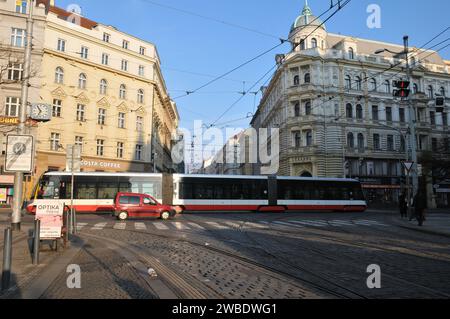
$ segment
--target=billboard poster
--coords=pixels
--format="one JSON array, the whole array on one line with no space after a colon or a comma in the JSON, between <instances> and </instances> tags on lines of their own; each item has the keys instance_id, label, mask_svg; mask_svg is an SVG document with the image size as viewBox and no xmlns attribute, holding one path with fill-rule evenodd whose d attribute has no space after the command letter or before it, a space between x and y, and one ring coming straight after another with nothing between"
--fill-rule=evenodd
<instances>
[{"instance_id":1,"label":"billboard poster","mask_svg":"<svg viewBox=\"0 0 450 319\"><path fill-rule=\"evenodd\" d=\"M50 201L44 201L38 204L36 208L36 220L40 220L40 235L41 239L57 239L62 237L63 218L64 204L58 201Z\"/></svg>"},{"instance_id":2,"label":"billboard poster","mask_svg":"<svg viewBox=\"0 0 450 319\"><path fill-rule=\"evenodd\" d=\"M16 172L31 173L33 168L34 141L33 136L23 135L7 135L7 142L5 162L5 172Z\"/></svg>"}]
</instances>

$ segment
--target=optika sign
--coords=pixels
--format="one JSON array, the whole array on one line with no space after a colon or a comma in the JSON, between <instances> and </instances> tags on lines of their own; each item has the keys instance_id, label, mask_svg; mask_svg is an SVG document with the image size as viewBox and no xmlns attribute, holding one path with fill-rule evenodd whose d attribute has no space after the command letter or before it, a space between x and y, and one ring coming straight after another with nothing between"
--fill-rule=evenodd
<instances>
[{"instance_id":1,"label":"optika sign","mask_svg":"<svg viewBox=\"0 0 450 319\"><path fill-rule=\"evenodd\" d=\"M109 168L120 169L122 164L109 162L93 161L82 161L81 164L82 167L92 167Z\"/></svg>"},{"instance_id":2,"label":"optika sign","mask_svg":"<svg viewBox=\"0 0 450 319\"><path fill-rule=\"evenodd\" d=\"M39 205L38 204L37 209L42 210L59 210L60 206L61 205L55 204L57 205Z\"/></svg>"}]
</instances>

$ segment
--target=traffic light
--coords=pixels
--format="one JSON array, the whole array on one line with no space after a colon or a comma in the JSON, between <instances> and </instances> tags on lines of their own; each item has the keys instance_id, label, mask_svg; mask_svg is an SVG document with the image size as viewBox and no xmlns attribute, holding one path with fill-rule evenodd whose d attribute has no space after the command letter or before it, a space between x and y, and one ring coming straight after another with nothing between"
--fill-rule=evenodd
<instances>
[{"instance_id":1,"label":"traffic light","mask_svg":"<svg viewBox=\"0 0 450 319\"><path fill-rule=\"evenodd\" d=\"M409 89L410 83L409 81L393 81L393 84L396 89L394 91L394 97L405 98L407 98L409 95L411 90Z\"/></svg>"}]
</instances>

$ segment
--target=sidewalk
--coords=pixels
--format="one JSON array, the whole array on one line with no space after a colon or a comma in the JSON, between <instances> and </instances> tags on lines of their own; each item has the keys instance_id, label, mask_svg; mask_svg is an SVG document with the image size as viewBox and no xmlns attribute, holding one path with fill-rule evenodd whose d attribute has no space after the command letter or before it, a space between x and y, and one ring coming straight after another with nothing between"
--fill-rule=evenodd
<instances>
[{"instance_id":1,"label":"sidewalk","mask_svg":"<svg viewBox=\"0 0 450 319\"><path fill-rule=\"evenodd\" d=\"M444 236L450 238L450 214L441 214L431 213L426 216L427 220L424 222L423 226L418 226L418 223L414 218L413 221L409 221L409 219L399 219L401 217L393 218L393 222L398 226L403 228L412 230L419 231L430 234Z\"/></svg>"},{"instance_id":2,"label":"sidewalk","mask_svg":"<svg viewBox=\"0 0 450 319\"><path fill-rule=\"evenodd\" d=\"M10 287L8 290L0 291L0 299L39 299L56 278L57 276L66 271L66 268L79 252L84 243L80 240L73 241L69 248L64 249L61 247L58 252L49 250L49 245L43 243L41 248L40 257L40 263L38 266L32 265L31 245L32 241L32 227L23 225L21 232L13 232L13 239L12 262L12 269ZM0 240L0 267L2 266L3 254L3 235L5 227L3 224L0 228L1 237Z\"/></svg>"}]
</instances>

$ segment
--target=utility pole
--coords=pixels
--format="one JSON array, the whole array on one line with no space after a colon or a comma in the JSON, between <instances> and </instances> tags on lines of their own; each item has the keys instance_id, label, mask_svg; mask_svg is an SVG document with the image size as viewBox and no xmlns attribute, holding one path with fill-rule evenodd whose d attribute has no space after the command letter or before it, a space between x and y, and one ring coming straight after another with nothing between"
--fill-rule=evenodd
<instances>
[{"instance_id":1,"label":"utility pole","mask_svg":"<svg viewBox=\"0 0 450 319\"><path fill-rule=\"evenodd\" d=\"M19 119L18 134L21 135L26 134L26 127L28 100L28 94L31 65L32 40L33 26L33 16L34 0L28 0L29 13L27 18L25 52L24 57L24 69L22 82L21 105ZM21 224L21 220L23 193L24 174L20 172L15 173L12 221L12 229L20 232Z\"/></svg>"},{"instance_id":2,"label":"utility pole","mask_svg":"<svg viewBox=\"0 0 450 319\"><path fill-rule=\"evenodd\" d=\"M410 93L407 100L408 101L409 117L409 149L408 153L410 154L413 165L411 170L412 182L412 195L409 187L408 189L409 195L408 197L409 207L411 207L411 201L412 197L416 195L418 190L418 174L417 169L418 161L417 154L416 131L415 125L416 117L416 113L412 101L412 97ZM411 70L409 62L409 37L404 35L404 50L406 63L407 79L408 82L411 82Z\"/></svg>"}]
</instances>

